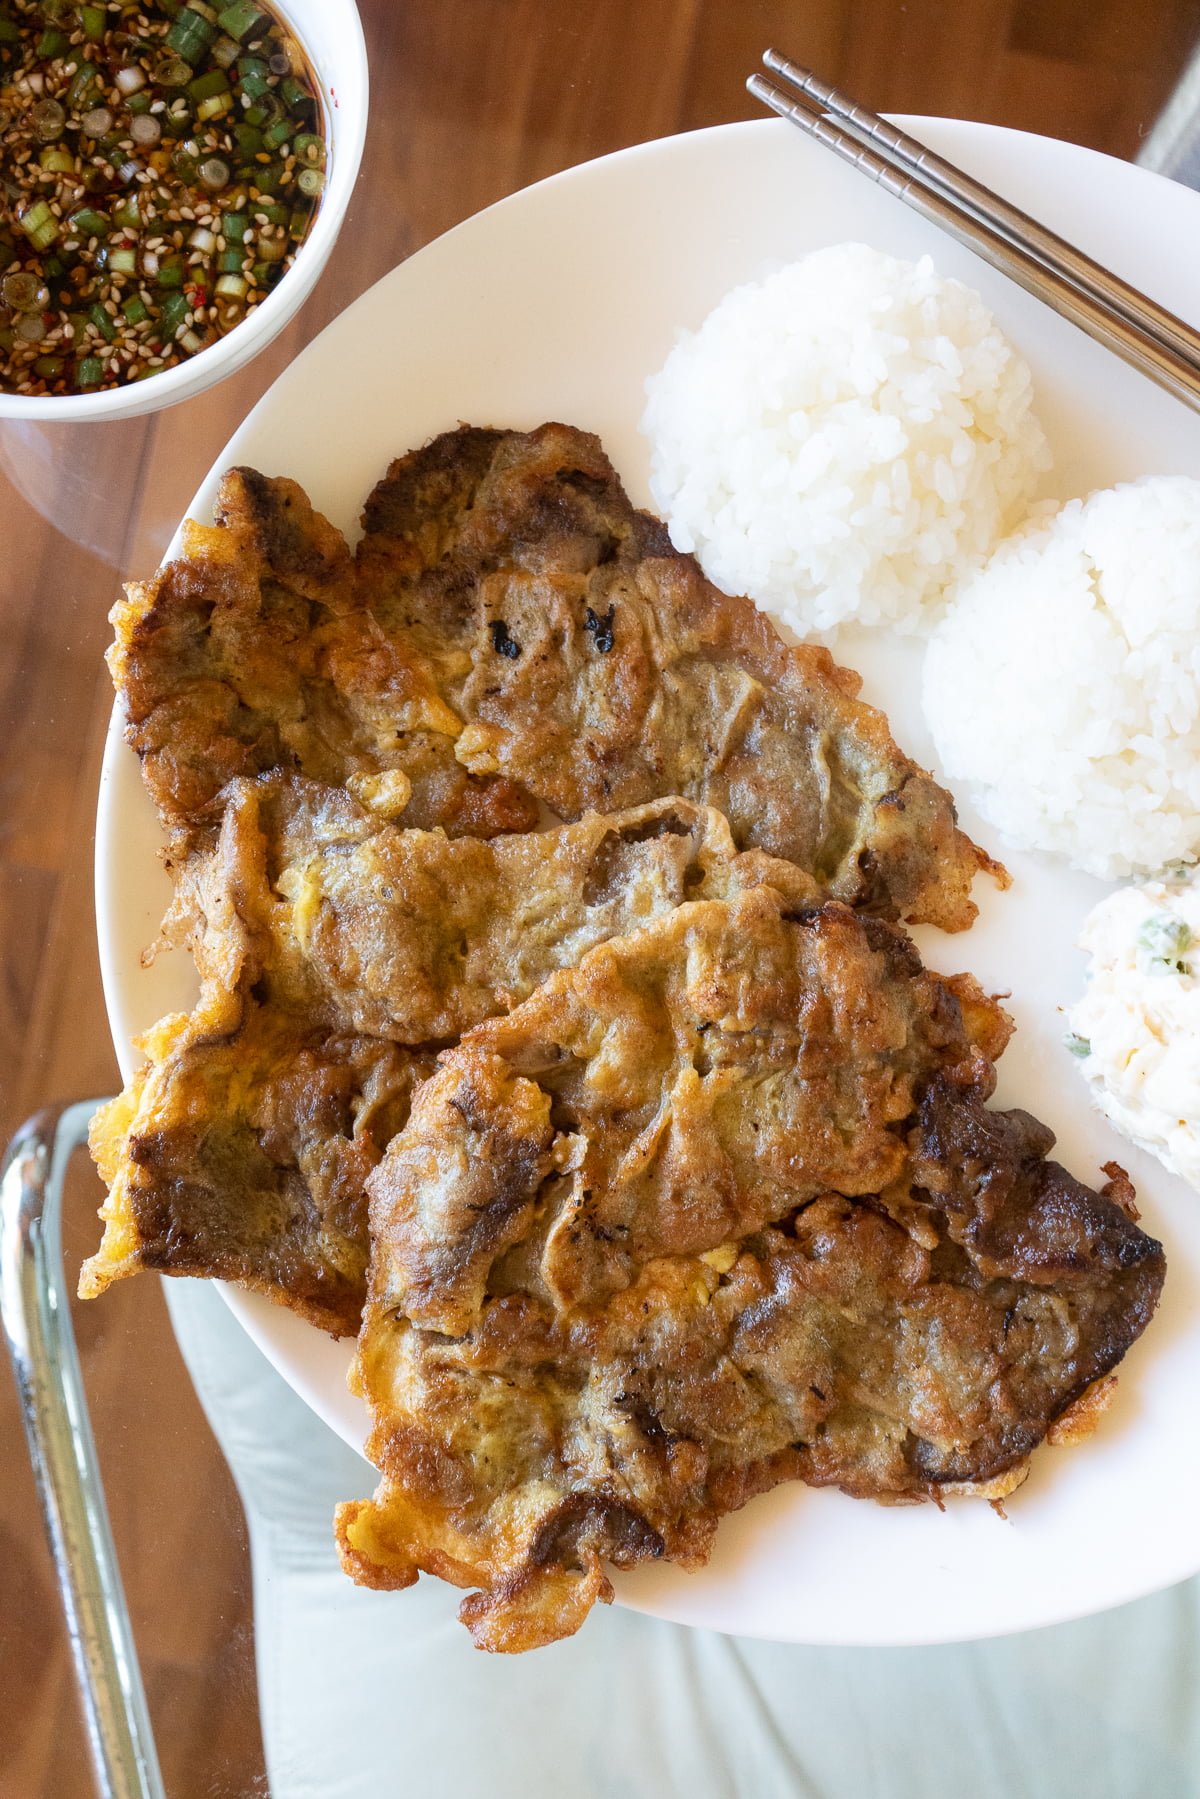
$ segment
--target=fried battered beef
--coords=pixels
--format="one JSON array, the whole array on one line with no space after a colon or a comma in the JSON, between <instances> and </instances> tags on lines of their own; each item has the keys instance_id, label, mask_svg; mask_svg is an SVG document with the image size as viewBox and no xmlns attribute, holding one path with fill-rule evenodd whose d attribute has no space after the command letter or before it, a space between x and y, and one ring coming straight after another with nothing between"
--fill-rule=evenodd
<instances>
[{"instance_id":1,"label":"fried battered beef","mask_svg":"<svg viewBox=\"0 0 1200 1799\"><path fill-rule=\"evenodd\" d=\"M221 485L214 526L184 525L184 556L163 566L149 583L131 583L112 616L117 639L108 655L115 685L128 715L127 732L177 860L209 839L221 815L221 792L230 780L272 769L296 770L328 783L374 782L374 798L408 810L406 822L483 836L531 828L539 821L535 803L505 780L471 777L454 756L460 723L436 690L429 671L402 640L386 638L368 604L345 540L310 504L296 482L231 470Z\"/></svg>"},{"instance_id":2,"label":"fried battered beef","mask_svg":"<svg viewBox=\"0 0 1200 1799\"><path fill-rule=\"evenodd\" d=\"M573 826L484 840L401 828L363 808L344 791L293 776L267 775L230 786L217 852L190 864L199 886L191 905L200 931L194 942L201 962L228 957L228 933L237 933L253 963L252 978L267 1000L298 1009L332 1029L377 1035L405 1043L447 1042L526 997L555 969L573 966L589 947L629 932L689 899L724 897L752 886L769 884L798 906L818 898L816 884L794 865L755 851L738 853L721 814L680 799L661 800L617 814L588 814Z\"/></svg>"},{"instance_id":3,"label":"fried battered beef","mask_svg":"<svg viewBox=\"0 0 1200 1799\"><path fill-rule=\"evenodd\" d=\"M793 1478L891 1502L1012 1485L1053 1422L1117 1362L1151 1317L1164 1273L1162 1251L1110 1196L1090 1192L1045 1156L1053 1137L1026 1114L986 1109L1008 1021L969 979L930 975L902 934L833 903L796 912L762 888L727 901L688 904L554 975L518 1009L470 1032L417 1094L410 1120L370 1179L373 1269L356 1370L375 1422L368 1450L383 1476L374 1500L339 1509L344 1565L364 1585L405 1587L424 1569L475 1591L461 1611L481 1647L518 1651L571 1633L609 1588L600 1558L624 1567L661 1555L693 1568L707 1559L718 1517L769 1486Z\"/></svg>"},{"instance_id":4,"label":"fried battered beef","mask_svg":"<svg viewBox=\"0 0 1200 1799\"><path fill-rule=\"evenodd\" d=\"M340 790L293 776L268 775L231 784L216 846L189 858L181 875L174 934L188 933L204 985L191 1017L166 1020L145 1042L151 1062L96 1120L93 1147L111 1191L102 1250L86 1264L83 1291L89 1295L139 1268L228 1279L254 1288L338 1335L359 1329L369 1251L364 1181L406 1116L411 1088L434 1068L430 1049L523 999L557 968L573 965L586 950L697 897L720 897L770 880L797 905L812 901L815 885L795 867L755 852L737 853L721 815L676 799L543 832L484 840L395 828Z\"/></svg>"},{"instance_id":5,"label":"fried battered beef","mask_svg":"<svg viewBox=\"0 0 1200 1799\"><path fill-rule=\"evenodd\" d=\"M720 595L650 516L634 510L595 437L557 424L528 434L462 428L397 461L370 497L356 558L294 483L235 469L222 484L215 527L189 526L184 553L117 609L113 670L150 788L179 849L216 824L226 782L277 767L340 785L374 784L408 825L482 837L533 828L544 805L566 821L680 795L724 813L737 844L797 863L827 894L880 915L964 929L976 912L968 892L980 867L1002 873L956 827L951 798L896 748L881 714L856 699L859 681L816 646L789 648L750 602Z\"/></svg>"},{"instance_id":6,"label":"fried battered beef","mask_svg":"<svg viewBox=\"0 0 1200 1799\"><path fill-rule=\"evenodd\" d=\"M464 723L455 754L475 775L509 778L565 819L678 793L725 813L738 846L789 859L814 876L829 895L882 916L964 929L976 914L968 892L977 871L996 867L957 828L949 796L897 749L881 714L856 700L860 681L817 646L788 647L751 601L724 596L705 579L693 557L676 552L661 522L632 507L596 437L552 423L530 434L461 429L394 463L367 503L357 561L386 632L402 634L438 672L438 686Z\"/></svg>"},{"instance_id":7,"label":"fried battered beef","mask_svg":"<svg viewBox=\"0 0 1200 1799\"><path fill-rule=\"evenodd\" d=\"M364 1180L407 1116L411 1094L434 1066L434 1057L373 1038L326 1033L297 1014L265 1007L246 997L232 1016L215 1021L203 1010L165 1020L142 1043L150 1058L120 1097L98 1111L91 1128L91 1152L109 1188L102 1244L81 1270L80 1296L96 1297L117 1279L144 1269L172 1275L220 1278L261 1293L335 1336L353 1335L359 1327L369 1253Z\"/></svg>"},{"instance_id":8,"label":"fried battered beef","mask_svg":"<svg viewBox=\"0 0 1200 1799\"><path fill-rule=\"evenodd\" d=\"M1047 1158L1053 1137L1026 1114L987 1109L1009 1022L969 977L932 976L893 920L969 926L974 874L1001 871L957 829L951 798L896 748L884 721L822 648L789 648L749 602L722 596L627 497L593 436L549 424L529 434L462 427L396 462L371 496L355 554L294 483L235 469L223 480L214 527L187 526L183 554L119 606L110 662L147 783L166 828L177 893L166 937L190 942L202 981L198 1006L147 1034L148 1065L94 1123L93 1150L110 1188L102 1246L82 1272L85 1295L140 1267L240 1281L338 1335L361 1328L356 1373L373 1412L378 1493L338 1515L343 1563L365 1585L405 1587L424 1569L471 1589L461 1611L482 1647L519 1650L569 1634L610 1587L600 1560L704 1562L720 1515L786 1478L894 1502L1011 1488L1034 1447L1087 1399L1149 1321L1163 1277L1162 1251L1121 1208L1127 1182L1093 1194Z\"/></svg>"}]
</instances>

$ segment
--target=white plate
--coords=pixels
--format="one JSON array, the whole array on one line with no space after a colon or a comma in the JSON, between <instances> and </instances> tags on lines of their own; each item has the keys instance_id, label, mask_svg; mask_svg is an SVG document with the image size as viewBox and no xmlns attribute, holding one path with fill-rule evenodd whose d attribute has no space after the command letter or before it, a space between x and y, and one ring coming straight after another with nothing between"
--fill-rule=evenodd
<instances>
[{"instance_id":1,"label":"white plate","mask_svg":"<svg viewBox=\"0 0 1200 1799\"><path fill-rule=\"evenodd\" d=\"M780 121L724 127L634 148L544 182L470 220L404 264L331 325L273 387L224 452L191 509L206 517L221 469L238 461L297 478L327 515L352 535L363 499L391 457L460 421L527 428L553 417L599 432L637 502L648 503L646 445L637 432L645 377L662 364L679 326L696 326L726 289L812 248L853 237L909 257L924 253L980 290L1033 366L1041 413L1056 454L1055 488L1063 497L1146 472L1200 473L1200 429L1191 415L971 255ZM922 933L925 956L944 971L968 966L993 990L1012 990L1019 1032L1003 1063L999 1104L1025 1104L1058 1132L1062 1160L1093 1184L1103 1161L1119 1158L1137 1182L1147 1229L1166 1240L1170 1269L1159 1317L1125 1362L1116 1403L1092 1440L1071 1450L1043 1449L1004 1522L979 1501L891 1510L794 1485L777 1489L722 1525L712 1565L698 1576L655 1567L619 1579L621 1601L659 1616L744 1634L822 1644L916 1644L990 1635L1059 1621L1132 1599L1200 1569L1200 1435L1192 1421L1200 1377L1200 1197L1122 1141L1093 1113L1061 1043L1061 1011L1081 984L1074 932L1102 885L1027 857L1009 856L1016 883L1003 897L981 885L982 919L967 937ZM1178 312L1200 323L1200 196L1143 171L1067 144L965 122L914 120L911 130ZM139 966L168 894L155 860L158 833L131 754L112 735L99 799L98 902L101 954L112 1025L126 1074L136 1062L128 1040L164 1011L188 1006L195 986L181 956ZM350 1354L279 1308L231 1290L228 1301L277 1369L350 1444L361 1445L365 1415L343 1384ZM919 650L880 636L842 645L912 755L933 760L914 694ZM995 835L962 807L967 829L992 848Z\"/></svg>"}]
</instances>

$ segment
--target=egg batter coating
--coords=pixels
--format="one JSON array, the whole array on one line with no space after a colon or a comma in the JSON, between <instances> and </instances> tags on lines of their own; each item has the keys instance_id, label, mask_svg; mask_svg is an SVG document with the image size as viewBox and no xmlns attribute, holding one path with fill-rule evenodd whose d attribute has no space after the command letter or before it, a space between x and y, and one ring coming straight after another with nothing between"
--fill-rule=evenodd
<instances>
[{"instance_id":1,"label":"egg batter coating","mask_svg":"<svg viewBox=\"0 0 1200 1799\"><path fill-rule=\"evenodd\" d=\"M163 1020L141 1043L149 1059L122 1094L96 1113L90 1135L92 1154L108 1187L101 1247L81 1268L80 1296L97 1297L115 1280L142 1270L226 1280L282 1303L333 1336L353 1335L359 1327L368 1259L365 1180L406 1118L413 1089L433 1068L433 1057L375 1039L327 1033L296 1015L247 1000L216 1024L204 1009Z\"/></svg>"},{"instance_id":2,"label":"egg batter coating","mask_svg":"<svg viewBox=\"0 0 1200 1799\"><path fill-rule=\"evenodd\" d=\"M880 915L965 929L975 914L969 887L981 867L1003 873L957 829L950 796L896 748L882 715L856 699L860 681L817 646L789 647L750 602L720 594L652 517L633 508L595 437L555 423L528 434L462 427L395 462L366 503L364 535L354 555L293 482L235 469L222 482L215 527L188 526L183 555L118 606L112 668L129 717L128 731L163 819L180 851L216 826L227 781L277 768L368 791L413 826L482 837L533 828L545 807L565 821L678 795L726 814L736 845L793 861L827 894Z\"/></svg>"},{"instance_id":3,"label":"egg batter coating","mask_svg":"<svg viewBox=\"0 0 1200 1799\"><path fill-rule=\"evenodd\" d=\"M433 1049L529 995L547 975L693 897L718 897L772 880L798 905L812 900L815 885L795 867L755 852L737 853L720 814L674 799L548 831L485 840L396 828L340 790L290 775L232 782L214 849L194 851L181 868L171 935L189 939L203 982L194 1013L164 1020L145 1040L149 1063L94 1123L93 1144L110 1192L103 1244L84 1270L85 1296L140 1268L228 1279L261 1291L338 1335L356 1332L365 1295L368 1248L365 1179L406 1117L411 1089L434 1068Z\"/></svg>"},{"instance_id":4,"label":"egg batter coating","mask_svg":"<svg viewBox=\"0 0 1200 1799\"><path fill-rule=\"evenodd\" d=\"M377 799L389 794L395 810L407 809L406 822L483 836L531 828L539 821L535 803L505 780L472 777L454 756L460 722L440 697L428 669L399 638L384 638L341 534L316 512L297 483L242 469L229 471L221 485L214 526L186 523L182 557L163 566L148 583L130 583L112 615L116 636L108 660L134 748L176 861L211 839L222 813L222 792L230 780L274 769L297 771L331 784L373 780Z\"/></svg>"},{"instance_id":5,"label":"egg batter coating","mask_svg":"<svg viewBox=\"0 0 1200 1799\"><path fill-rule=\"evenodd\" d=\"M690 899L717 898L768 883L798 906L819 898L817 885L792 864L756 851L738 853L722 815L682 799L659 800L618 814L587 814L577 824L485 840L403 828L364 808L344 791L298 777L271 774L227 789L220 840L213 854L193 858L178 900L202 967L238 953L249 956L258 991L273 1003L301 1009L327 1027L417 1043L454 1041L467 1029L523 1000L554 970L574 965L591 946L628 933Z\"/></svg>"},{"instance_id":6,"label":"egg batter coating","mask_svg":"<svg viewBox=\"0 0 1200 1799\"><path fill-rule=\"evenodd\" d=\"M367 1450L383 1475L373 1500L341 1506L337 1528L344 1565L364 1585L406 1587L424 1570L471 1589L461 1613L482 1648L520 1651L571 1633L610 1588L601 1561L625 1568L653 1556L702 1565L720 1516L783 1479L798 1479L889 1502L1010 1489L1052 1424L1112 1369L1151 1317L1163 1277L1163 1253L1117 1203L1126 1189L1092 1192L1047 1158L1053 1135L1025 1113L987 1109L1009 1021L969 978L929 974L903 934L834 903L796 911L765 887L728 900L688 904L553 976L521 1007L470 1032L417 1094L409 1121L369 1180L373 1266L355 1369L375 1422Z\"/></svg>"}]
</instances>

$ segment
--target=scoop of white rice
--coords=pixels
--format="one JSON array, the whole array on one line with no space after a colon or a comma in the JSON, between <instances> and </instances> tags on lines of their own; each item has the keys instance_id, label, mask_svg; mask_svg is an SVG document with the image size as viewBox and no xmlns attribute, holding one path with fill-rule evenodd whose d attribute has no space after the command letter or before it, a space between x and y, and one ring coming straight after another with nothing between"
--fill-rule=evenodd
<instances>
[{"instance_id":1,"label":"scoop of white rice","mask_svg":"<svg viewBox=\"0 0 1200 1799\"><path fill-rule=\"evenodd\" d=\"M1060 852L1077 867L1107 879L1151 872L1200 854L1200 482L1186 477L1153 477L1069 503L1047 524L1029 529L1002 545L987 568L966 583L930 641L925 668L925 707L946 775L971 783L980 810L1014 846Z\"/></svg>"},{"instance_id":2,"label":"scoop of white rice","mask_svg":"<svg viewBox=\"0 0 1200 1799\"><path fill-rule=\"evenodd\" d=\"M803 635L853 620L913 631L935 616L946 584L984 559L1000 536L1018 521L1049 455L1031 405L1031 377L976 293L937 275L928 257L913 265L855 243L827 248L725 297L695 334L684 334L661 371L647 382L648 403L641 426L652 443L652 492L677 548L695 552L708 577L727 591L747 594Z\"/></svg>"}]
</instances>

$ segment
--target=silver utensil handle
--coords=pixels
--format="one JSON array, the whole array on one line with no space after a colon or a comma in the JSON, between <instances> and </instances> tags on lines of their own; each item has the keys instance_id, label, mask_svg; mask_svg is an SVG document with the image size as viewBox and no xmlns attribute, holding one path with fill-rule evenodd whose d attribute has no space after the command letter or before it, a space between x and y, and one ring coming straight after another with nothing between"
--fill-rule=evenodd
<instances>
[{"instance_id":1,"label":"silver utensil handle","mask_svg":"<svg viewBox=\"0 0 1200 1799\"><path fill-rule=\"evenodd\" d=\"M71 1156L84 1141L97 1100L41 1111L25 1124L10 1144L0 1174L0 1313L15 1375L26 1434L66 1615L97 1788L103 1799L166 1799L111 1532L62 1275L61 1216L63 1182Z\"/></svg>"},{"instance_id":2,"label":"silver utensil handle","mask_svg":"<svg viewBox=\"0 0 1200 1799\"><path fill-rule=\"evenodd\" d=\"M766 66L876 148L897 166L932 185L1095 299L1159 338L1166 346L1200 365L1200 334L1196 330L1005 199L892 124L771 48L762 57Z\"/></svg>"},{"instance_id":3,"label":"silver utensil handle","mask_svg":"<svg viewBox=\"0 0 1200 1799\"><path fill-rule=\"evenodd\" d=\"M939 187L934 186L910 164L898 165L843 127L804 91L790 92L759 74L750 75L746 85L754 96L928 220L970 248L990 264L1189 407L1200 413L1200 366L1165 341L1050 268L1013 239L1005 237Z\"/></svg>"}]
</instances>

